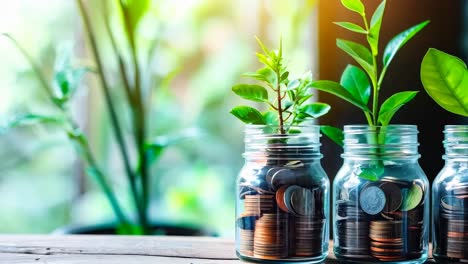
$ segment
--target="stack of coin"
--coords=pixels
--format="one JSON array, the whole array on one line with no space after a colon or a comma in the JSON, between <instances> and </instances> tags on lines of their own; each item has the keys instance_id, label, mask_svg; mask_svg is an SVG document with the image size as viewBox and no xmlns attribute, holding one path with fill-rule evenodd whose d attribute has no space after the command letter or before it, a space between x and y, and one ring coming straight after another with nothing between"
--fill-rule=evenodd
<instances>
[{"instance_id":1,"label":"stack of coin","mask_svg":"<svg viewBox=\"0 0 468 264\"><path fill-rule=\"evenodd\" d=\"M450 258L468 261L468 184L461 184L449 189L445 195L443 195L440 201L440 228L439 233L442 241L440 241L441 253Z\"/></svg>"},{"instance_id":2,"label":"stack of coin","mask_svg":"<svg viewBox=\"0 0 468 264\"><path fill-rule=\"evenodd\" d=\"M356 202L348 200L339 200L336 205L337 207L338 218L336 227L337 227L339 250L340 255L344 257L364 259L369 258L369 221L367 215L361 210Z\"/></svg>"},{"instance_id":3,"label":"stack of coin","mask_svg":"<svg viewBox=\"0 0 468 264\"><path fill-rule=\"evenodd\" d=\"M403 236L403 226L402 221L370 221L370 230L371 248L370 246L371 255L381 261L396 261L404 259L405 253L404 241Z\"/></svg>"},{"instance_id":4,"label":"stack of coin","mask_svg":"<svg viewBox=\"0 0 468 264\"><path fill-rule=\"evenodd\" d=\"M274 210L274 196L272 195L245 195L244 206L244 211L243 215L246 216L258 216L262 214L263 213L272 213Z\"/></svg>"},{"instance_id":5,"label":"stack of coin","mask_svg":"<svg viewBox=\"0 0 468 264\"><path fill-rule=\"evenodd\" d=\"M253 256L254 242L254 231L252 230L248 230L240 229L240 243L239 250L240 248L240 253L246 256Z\"/></svg>"},{"instance_id":6,"label":"stack of coin","mask_svg":"<svg viewBox=\"0 0 468 264\"><path fill-rule=\"evenodd\" d=\"M294 252L295 256L300 257L311 257L321 255L322 251L323 231L325 221L323 219L319 219L312 217L296 217L294 221L295 227Z\"/></svg>"},{"instance_id":7,"label":"stack of coin","mask_svg":"<svg viewBox=\"0 0 468 264\"><path fill-rule=\"evenodd\" d=\"M254 238L254 257L262 259L280 259L288 256L288 239L287 220L287 216L283 214L263 214L258 220L255 225Z\"/></svg>"}]
</instances>

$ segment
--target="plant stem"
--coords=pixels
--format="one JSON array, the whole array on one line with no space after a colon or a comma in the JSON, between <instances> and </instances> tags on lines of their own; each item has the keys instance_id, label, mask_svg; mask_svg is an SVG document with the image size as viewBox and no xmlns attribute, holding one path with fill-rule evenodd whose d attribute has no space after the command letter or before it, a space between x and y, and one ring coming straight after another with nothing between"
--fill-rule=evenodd
<instances>
[{"instance_id":1,"label":"plant stem","mask_svg":"<svg viewBox=\"0 0 468 264\"><path fill-rule=\"evenodd\" d=\"M279 124L280 128L280 134L285 134L284 125L283 115L282 110L283 112L282 105L281 84L280 82L281 76L281 75L278 68L275 73L276 73L277 77L277 84L276 88L278 105L277 109L278 115Z\"/></svg>"},{"instance_id":2,"label":"plant stem","mask_svg":"<svg viewBox=\"0 0 468 264\"><path fill-rule=\"evenodd\" d=\"M370 122L370 118L369 117L366 113L366 117L370 126L376 126L378 123L378 118L379 112L378 114L379 106L379 92L377 80L378 78L378 67L377 63L376 56L372 50L373 50L371 45L369 42L369 47L371 51L372 57L372 63L374 70L374 74L373 76L369 76L371 80L373 89L372 115L372 122ZM364 22L365 28L368 33L366 34L369 35L370 33L370 29L367 20L366 16L365 15L362 17Z\"/></svg>"},{"instance_id":3,"label":"plant stem","mask_svg":"<svg viewBox=\"0 0 468 264\"><path fill-rule=\"evenodd\" d=\"M58 106L57 102L53 100L54 96L53 92L48 83L48 82L40 68L36 63L35 61L27 51L19 44L17 40L10 35L8 34L0 34L2 35L9 39L20 52L27 60L33 69L34 72L38 78L42 86L47 94L54 105Z\"/></svg>"},{"instance_id":4,"label":"plant stem","mask_svg":"<svg viewBox=\"0 0 468 264\"><path fill-rule=\"evenodd\" d=\"M99 55L96 38L92 29L90 19L88 13L87 13L82 0L77 0L78 6L80 10L86 30L91 46L92 50L97 66L97 68L104 93L112 124L114 128L114 131L117 141L122 157L127 175L128 179L133 179L134 175L131 167L127 149L123 136L122 131L111 96L109 86L105 77L105 74L103 70L103 64Z\"/></svg>"},{"instance_id":5,"label":"plant stem","mask_svg":"<svg viewBox=\"0 0 468 264\"><path fill-rule=\"evenodd\" d=\"M89 167L87 171L88 175L95 179L98 184L103 191L109 201L111 207L119 221L125 230L126 234L130 234L134 231L128 229L130 222L125 215L120 205L116 196L111 188L109 183L97 164L96 160L90 148L88 141L83 138L74 137L70 137L71 140L75 142L75 144L81 148L81 150L77 150L83 154L82 156ZM78 131L79 136L83 137L83 134L76 123L68 114L64 109L62 109L67 117L68 121L72 127L73 133L77 133Z\"/></svg>"},{"instance_id":6,"label":"plant stem","mask_svg":"<svg viewBox=\"0 0 468 264\"><path fill-rule=\"evenodd\" d=\"M137 114L135 110L137 104L135 101L128 76L127 69L120 53L116 42L109 23L109 16L105 10L104 18L105 22L105 26L111 41L111 46L114 53L117 58L118 62L120 75L122 79L123 85L125 90L132 114L134 119L136 118ZM128 180L130 184L131 194L133 198L134 204L135 209L137 210L141 225L144 226L146 222L145 219L145 210L141 201L141 198L137 190L135 173L132 173ZM107 7L104 9L107 10Z\"/></svg>"}]
</instances>

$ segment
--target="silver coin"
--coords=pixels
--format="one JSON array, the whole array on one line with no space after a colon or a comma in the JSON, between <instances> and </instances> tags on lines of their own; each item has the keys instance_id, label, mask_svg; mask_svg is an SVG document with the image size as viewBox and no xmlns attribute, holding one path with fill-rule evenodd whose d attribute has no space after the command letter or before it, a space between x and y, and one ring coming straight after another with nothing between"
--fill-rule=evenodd
<instances>
[{"instance_id":1,"label":"silver coin","mask_svg":"<svg viewBox=\"0 0 468 264\"><path fill-rule=\"evenodd\" d=\"M299 188L301 189L295 189L291 196L291 204L294 212L299 215L304 216L312 215L314 212L314 195L312 191L308 189L304 188Z\"/></svg>"},{"instance_id":2,"label":"silver coin","mask_svg":"<svg viewBox=\"0 0 468 264\"><path fill-rule=\"evenodd\" d=\"M360 199L359 199L362 210L366 213L370 215L375 215L380 213L383 209L386 203L386 200L384 192L379 188L375 186L371 186L364 189L360 192Z\"/></svg>"}]
</instances>

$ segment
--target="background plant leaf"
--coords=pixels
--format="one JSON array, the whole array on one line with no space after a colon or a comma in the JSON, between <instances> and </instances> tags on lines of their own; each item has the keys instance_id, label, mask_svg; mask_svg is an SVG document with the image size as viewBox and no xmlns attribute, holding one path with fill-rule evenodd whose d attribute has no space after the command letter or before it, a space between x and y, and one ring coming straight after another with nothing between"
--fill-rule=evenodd
<instances>
[{"instance_id":1,"label":"background plant leaf","mask_svg":"<svg viewBox=\"0 0 468 264\"><path fill-rule=\"evenodd\" d=\"M4 125L1 127L1 131L5 131L6 130L24 126L29 126L41 124L48 124L61 125L65 124L65 120L63 118L54 116L41 115L39 114L29 113L27 114L20 114L15 116Z\"/></svg>"},{"instance_id":2,"label":"background plant leaf","mask_svg":"<svg viewBox=\"0 0 468 264\"><path fill-rule=\"evenodd\" d=\"M363 34L367 34L367 32L365 29L358 25L350 22L334 22L334 24L335 24L350 31Z\"/></svg>"},{"instance_id":3,"label":"background plant leaf","mask_svg":"<svg viewBox=\"0 0 468 264\"><path fill-rule=\"evenodd\" d=\"M265 123L263 116L258 110L252 107L246 106L238 106L234 108L229 112L232 114L242 121L243 122L247 124L251 124L264 125Z\"/></svg>"},{"instance_id":4,"label":"background plant leaf","mask_svg":"<svg viewBox=\"0 0 468 264\"><path fill-rule=\"evenodd\" d=\"M320 128L322 133L329 138L334 142L340 146L343 147L344 143L344 134L342 130L338 128L332 126L322 125Z\"/></svg>"},{"instance_id":5,"label":"background plant leaf","mask_svg":"<svg viewBox=\"0 0 468 264\"><path fill-rule=\"evenodd\" d=\"M360 0L341 0L342 5L348 9L355 12L360 14L362 17L365 13L365 8L363 4Z\"/></svg>"},{"instance_id":6,"label":"background plant leaf","mask_svg":"<svg viewBox=\"0 0 468 264\"><path fill-rule=\"evenodd\" d=\"M371 92L371 86L368 78L364 71L363 72L360 68L353 65L348 65L344 71L341 78L340 83L347 91L351 93L355 99L360 100L364 105L368 104Z\"/></svg>"},{"instance_id":7,"label":"background plant leaf","mask_svg":"<svg viewBox=\"0 0 468 264\"><path fill-rule=\"evenodd\" d=\"M461 60L459 58L438 50L430 48L424 57L421 67L421 80L426 91L434 100L438 104L443 108L450 112L468 117L468 72L466 64Z\"/></svg>"},{"instance_id":8,"label":"background plant leaf","mask_svg":"<svg viewBox=\"0 0 468 264\"><path fill-rule=\"evenodd\" d=\"M330 105L323 103L318 102L314 103L305 105L300 108L300 113L305 114L310 117L314 118L318 118L326 114L330 111L331 107Z\"/></svg>"},{"instance_id":9,"label":"background plant leaf","mask_svg":"<svg viewBox=\"0 0 468 264\"><path fill-rule=\"evenodd\" d=\"M268 101L268 91L263 87L258 85L244 84L239 84L232 87L232 91L239 96L247 100L259 102L263 102Z\"/></svg>"},{"instance_id":10,"label":"background plant leaf","mask_svg":"<svg viewBox=\"0 0 468 264\"><path fill-rule=\"evenodd\" d=\"M388 125L390 122L395 113L404 105L410 101L416 96L418 92L416 91L403 91L405 92L400 92L395 94L390 97L382 104L380 109L378 121L384 126Z\"/></svg>"},{"instance_id":11,"label":"background plant leaf","mask_svg":"<svg viewBox=\"0 0 468 264\"><path fill-rule=\"evenodd\" d=\"M358 100L348 91L342 86L338 83L331 81L322 80L320 81L315 81L310 83L309 87L312 88L332 94L342 99L347 101L363 110L367 112L369 111L369 108L359 100Z\"/></svg>"},{"instance_id":12,"label":"background plant leaf","mask_svg":"<svg viewBox=\"0 0 468 264\"><path fill-rule=\"evenodd\" d=\"M388 67L398 51L411 39L419 32L431 22L429 21L425 21L412 27L402 32L395 37L391 40L389 42L386 47L384 51L383 59L383 63L384 67Z\"/></svg>"},{"instance_id":13,"label":"background plant leaf","mask_svg":"<svg viewBox=\"0 0 468 264\"><path fill-rule=\"evenodd\" d=\"M126 25L126 30L129 38L133 38L137 29L139 23L144 16L148 12L150 5L150 0L120 0L120 2L122 9L124 21Z\"/></svg>"}]
</instances>

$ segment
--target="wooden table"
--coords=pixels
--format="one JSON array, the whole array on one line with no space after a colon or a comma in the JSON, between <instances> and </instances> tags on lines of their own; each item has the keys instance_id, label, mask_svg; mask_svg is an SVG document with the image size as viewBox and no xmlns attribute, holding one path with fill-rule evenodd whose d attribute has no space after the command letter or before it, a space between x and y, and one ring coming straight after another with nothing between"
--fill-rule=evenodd
<instances>
[{"instance_id":1,"label":"wooden table","mask_svg":"<svg viewBox=\"0 0 468 264\"><path fill-rule=\"evenodd\" d=\"M179 264L224 263L228 264L241 263L237 258L234 251L234 242L226 239L203 237L174 237L152 236L145 237L139 236L39 236L22 235L18 236L2 235L0 239L0 263L11 264L17 263L26 264L37 264L41 263L48 264L62 263L75 264L156 264L164 263ZM338 263L332 255L325 263Z\"/></svg>"}]
</instances>

